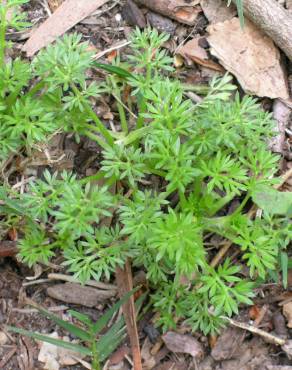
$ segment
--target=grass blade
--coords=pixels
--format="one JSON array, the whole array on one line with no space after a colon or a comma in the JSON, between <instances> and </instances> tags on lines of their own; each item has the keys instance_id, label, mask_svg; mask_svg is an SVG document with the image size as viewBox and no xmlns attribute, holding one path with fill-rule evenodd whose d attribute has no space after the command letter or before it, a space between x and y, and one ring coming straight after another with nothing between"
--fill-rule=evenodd
<instances>
[{"instance_id":1,"label":"grass blade","mask_svg":"<svg viewBox=\"0 0 292 370\"><path fill-rule=\"evenodd\" d=\"M287 253L283 252L281 252L280 257L281 262L282 278L283 286L286 290L287 289L288 283L288 257Z\"/></svg>"},{"instance_id":2,"label":"grass blade","mask_svg":"<svg viewBox=\"0 0 292 370\"><path fill-rule=\"evenodd\" d=\"M89 341L91 337L90 336L86 331L75 325L63 320L62 319L43 308L36 306L34 306L41 314L47 317L53 321L58 325L68 331L68 332L85 341Z\"/></svg>"},{"instance_id":3,"label":"grass blade","mask_svg":"<svg viewBox=\"0 0 292 370\"><path fill-rule=\"evenodd\" d=\"M37 333L35 333L22 329L9 326L6 326L7 330L23 335L45 342L70 350L77 352L84 355L91 355L91 351L88 348L75 344L61 340L49 337L49 336Z\"/></svg>"},{"instance_id":4,"label":"grass blade","mask_svg":"<svg viewBox=\"0 0 292 370\"><path fill-rule=\"evenodd\" d=\"M106 71L117 75L122 78L132 78L135 76L128 71L127 70L120 67L110 65L102 63L96 62L94 62L93 65L94 67L102 69Z\"/></svg>"},{"instance_id":5,"label":"grass blade","mask_svg":"<svg viewBox=\"0 0 292 370\"><path fill-rule=\"evenodd\" d=\"M129 299L129 297L139 289L139 287L136 287L136 288L132 290L126 294L116 303L108 310L106 312L94 325L93 328L95 334L98 334L106 325L115 312Z\"/></svg>"}]
</instances>

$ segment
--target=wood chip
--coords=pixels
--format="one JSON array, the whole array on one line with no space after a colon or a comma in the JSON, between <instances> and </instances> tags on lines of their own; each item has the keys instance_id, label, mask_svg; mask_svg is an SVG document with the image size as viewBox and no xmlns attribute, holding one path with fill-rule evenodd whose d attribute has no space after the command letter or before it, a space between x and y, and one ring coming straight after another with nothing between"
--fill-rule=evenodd
<instances>
[{"instance_id":1,"label":"wood chip","mask_svg":"<svg viewBox=\"0 0 292 370\"><path fill-rule=\"evenodd\" d=\"M110 0L92 0L88 1L72 0L65 0L47 20L36 29L32 33L28 41L24 45L22 49L30 57L42 48L56 40L56 38L62 35L83 19L88 16Z\"/></svg>"},{"instance_id":2,"label":"wood chip","mask_svg":"<svg viewBox=\"0 0 292 370\"><path fill-rule=\"evenodd\" d=\"M270 38L262 33L255 25L246 19L244 30L242 30L238 18L234 18L224 22L209 26L208 29L209 34L208 41L211 46L211 53L218 58L221 64L236 77L246 93L263 97L288 99L289 97L285 74L280 63L280 53Z\"/></svg>"},{"instance_id":3,"label":"wood chip","mask_svg":"<svg viewBox=\"0 0 292 370\"><path fill-rule=\"evenodd\" d=\"M198 359L202 358L204 354L202 345L199 343L197 339L190 335L184 335L169 331L170 332L168 332L162 336L162 339L169 350L175 353L186 353L197 359Z\"/></svg>"},{"instance_id":4,"label":"wood chip","mask_svg":"<svg viewBox=\"0 0 292 370\"><path fill-rule=\"evenodd\" d=\"M116 292L114 291L106 291L79 285L81 284L69 283L63 284L58 284L51 287L47 288L47 294L51 297L67 303L77 304L88 307L93 307L100 303L101 303L114 296L115 296Z\"/></svg>"}]
</instances>

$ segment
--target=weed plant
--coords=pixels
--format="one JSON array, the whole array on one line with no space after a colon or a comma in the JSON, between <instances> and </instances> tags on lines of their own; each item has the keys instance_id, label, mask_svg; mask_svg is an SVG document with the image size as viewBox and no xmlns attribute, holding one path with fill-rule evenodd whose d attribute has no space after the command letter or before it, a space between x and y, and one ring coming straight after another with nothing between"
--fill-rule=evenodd
<instances>
[{"instance_id":1,"label":"weed plant","mask_svg":"<svg viewBox=\"0 0 292 370\"><path fill-rule=\"evenodd\" d=\"M113 66L97 64L88 46L77 33L66 35L39 53L31 63L18 59L7 61L4 56L6 47L5 34L7 27L21 28L26 25L18 15L6 21L6 13L9 8L26 2L22 0L10 0L0 4L1 25L0 60L0 159L4 162L20 154L29 156L33 148L58 131L74 133L77 141L83 135L98 143L102 149L102 158L99 171L93 176L81 179L74 173L65 172L58 174L45 170L43 178L30 182L23 195L14 191L7 182L2 184L0 209L3 233L13 226L17 228L19 236L19 258L30 266L40 262L45 263L61 251L67 270L83 283L90 279L110 279L117 266L122 266L127 258L131 258L133 265L146 271L149 284L153 290L152 301L159 314L158 322L164 330L175 327L178 321L185 320L192 330L202 330L205 334L217 332L223 323L221 316L237 314L240 304L252 304L255 284L277 277L282 266L284 285L287 280L288 256L286 250L291 237L291 207L283 210L282 194L271 188L277 183L278 157L268 150L268 141L274 132L274 124L270 114L262 110L256 100L246 95L241 99L228 75L212 81L208 93L202 102L196 104L186 97L184 84L172 77L172 60L162 46L169 37L152 29L136 30L131 36L131 53L121 62L118 57ZM94 112L95 103L101 94L108 94L115 100L121 129L114 132L107 127ZM219 266L212 265L208 245L210 234L216 234L234 244L235 257L225 258ZM86 71L102 68L109 73L103 84L88 80ZM249 217L247 210L252 201L264 209L261 217ZM229 205L237 200L237 209L228 212ZM101 220L109 218L111 226L102 226ZM103 180L104 186L97 186L92 180Z\"/></svg>"}]
</instances>

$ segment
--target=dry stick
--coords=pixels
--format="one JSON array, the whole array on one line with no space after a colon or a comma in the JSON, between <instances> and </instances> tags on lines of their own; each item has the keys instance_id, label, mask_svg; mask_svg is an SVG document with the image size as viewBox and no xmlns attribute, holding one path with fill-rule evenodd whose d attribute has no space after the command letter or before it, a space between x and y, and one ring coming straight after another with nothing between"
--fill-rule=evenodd
<instances>
[{"instance_id":1,"label":"dry stick","mask_svg":"<svg viewBox=\"0 0 292 370\"><path fill-rule=\"evenodd\" d=\"M269 342L276 345L284 345L286 342L286 340L273 335L262 330L256 327L237 321L232 319L228 317L222 316L223 319L227 320L230 324L234 326L248 331L258 335L262 337L268 341Z\"/></svg>"},{"instance_id":2,"label":"dry stick","mask_svg":"<svg viewBox=\"0 0 292 370\"><path fill-rule=\"evenodd\" d=\"M292 60L292 14L285 10L277 1L273 0L243 0L244 14L265 32L275 43L278 47L282 49L289 59ZM236 4L236 0L231 1Z\"/></svg>"},{"instance_id":3,"label":"dry stick","mask_svg":"<svg viewBox=\"0 0 292 370\"><path fill-rule=\"evenodd\" d=\"M134 370L142 370L142 362L141 357L139 340L136 319L134 300L132 295L127 302L123 306L123 311L129 337L131 346L132 354L133 358ZM131 268L131 264L128 258L123 268L117 267L116 270L116 278L120 296L122 296L133 289L132 273Z\"/></svg>"}]
</instances>

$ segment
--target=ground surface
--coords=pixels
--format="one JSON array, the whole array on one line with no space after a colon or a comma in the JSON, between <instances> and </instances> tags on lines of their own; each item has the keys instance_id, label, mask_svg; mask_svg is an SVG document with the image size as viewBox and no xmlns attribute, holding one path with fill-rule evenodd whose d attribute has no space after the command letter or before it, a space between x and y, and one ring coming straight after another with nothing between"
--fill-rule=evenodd
<instances>
[{"instance_id":1,"label":"ground surface","mask_svg":"<svg viewBox=\"0 0 292 370\"><path fill-rule=\"evenodd\" d=\"M275 346L266 343L260 338L240 329L230 328L217 338L207 338L198 334L196 338L203 344L205 359L201 364L193 361L191 356L173 353L164 346L152 322L151 314L144 317L139 324L139 332L143 358L148 369L220 369L224 370L239 369L245 370L252 369L282 369L276 365L289 366L289 361L285 353ZM20 264L15 257L0 258L0 332L8 324L39 332L50 333L57 329L54 324L26 306L27 297L46 307L52 307L64 317L68 308L74 308L89 315L95 320L112 300L103 301L95 308L87 308L79 304L73 305L49 297L46 290L50 286L55 284L55 280L38 280L47 278L48 273L55 272L62 273L56 260L50 268L41 265L39 270L32 271ZM85 39L89 40L98 52L106 50L126 38L137 20L124 6L124 1L116 2L110 1L100 12L75 27L76 31L83 33ZM262 298L256 302L253 311L243 307L239 317L246 322L250 322L262 315L258 325L265 331L271 331L280 336L288 336L292 334L282 313L281 302L292 300L292 275L286 292L279 286L272 284L262 287L259 294ZM71 137L60 135L56 141L50 144L50 149L58 159L64 154L64 158L55 164L55 170L66 169L73 169L82 175L89 175L96 172L99 156L96 145L84 139L77 145ZM2 331L7 337L0 344L0 370L22 370L43 369L43 364L37 361L39 348L32 340ZM191 35L199 34L204 37L207 21L203 14L199 16L194 27L186 26L148 12L147 18L152 24L163 30L170 30L172 36L168 46L171 52ZM192 64L178 69L177 74L188 83L207 83L213 76L215 71ZM47 18L49 10L47 1L31 1L27 7L28 15L35 27ZM129 352L126 348L126 341L122 348L116 353L108 367L114 369L130 369L130 363L124 355ZM46 165L46 159L40 155L34 159L38 164L32 162L27 169L27 173L41 174ZM292 153L287 146L281 170L286 170L292 167ZM28 35L16 33L10 35L19 47ZM104 115L111 111L107 101L102 101L99 106L99 114ZM60 369L83 369L82 365L60 366ZM273 105L269 99L265 99L262 104L269 109ZM101 60L109 61L113 55L107 52ZM26 285L29 281L33 285ZM184 334L184 327L180 330Z\"/></svg>"}]
</instances>

